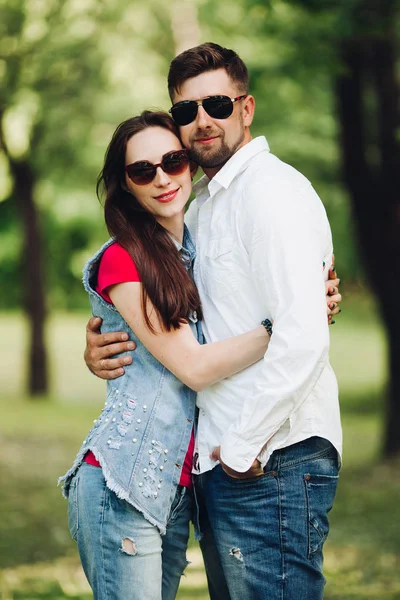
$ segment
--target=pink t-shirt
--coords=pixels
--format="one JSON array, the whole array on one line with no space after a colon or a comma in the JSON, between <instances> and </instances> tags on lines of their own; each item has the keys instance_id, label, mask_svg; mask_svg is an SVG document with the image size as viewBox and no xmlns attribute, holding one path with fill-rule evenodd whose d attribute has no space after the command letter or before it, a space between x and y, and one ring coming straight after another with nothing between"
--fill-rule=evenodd
<instances>
[{"instance_id":1,"label":"pink t-shirt","mask_svg":"<svg viewBox=\"0 0 400 600\"><path fill-rule=\"evenodd\" d=\"M140 282L141 280L135 264L127 251L116 242L108 247L104 252L101 258L98 273L96 290L106 302L113 304L107 292L107 290L110 286L126 282ZM192 482L191 475L194 447L194 435L192 430L190 441L183 465L179 484L186 487L192 487ZM94 466L101 466L90 450L86 455L84 460L88 463Z\"/></svg>"}]
</instances>

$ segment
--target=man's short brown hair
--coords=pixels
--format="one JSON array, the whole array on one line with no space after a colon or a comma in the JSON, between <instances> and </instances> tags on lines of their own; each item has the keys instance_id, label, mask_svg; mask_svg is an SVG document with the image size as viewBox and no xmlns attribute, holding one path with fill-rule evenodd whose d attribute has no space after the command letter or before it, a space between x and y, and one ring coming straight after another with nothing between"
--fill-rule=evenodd
<instances>
[{"instance_id":1,"label":"man's short brown hair","mask_svg":"<svg viewBox=\"0 0 400 600\"><path fill-rule=\"evenodd\" d=\"M178 55L171 63L168 75L168 88L170 97L173 102L174 92L179 92L181 87L186 80L197 76L205 72L220 69L225 69L232 82L238 85L240 94L248 93L248 83L249 79L247 67L237 53L232 50L222 47L217 44L209 42L187 50Z\"/></svg>"}]
</instances>

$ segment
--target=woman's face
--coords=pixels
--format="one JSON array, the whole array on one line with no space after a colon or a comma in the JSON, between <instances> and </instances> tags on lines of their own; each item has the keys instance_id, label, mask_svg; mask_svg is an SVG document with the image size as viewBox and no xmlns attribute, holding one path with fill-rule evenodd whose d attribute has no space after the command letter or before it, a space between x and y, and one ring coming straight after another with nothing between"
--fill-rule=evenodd
<instances>
[{"instance_id":1,"label":"woman's face","mask_svg":"<svg viewBox=\"0 0 400 600\"><path fill-rule=\"evenodd\" d=\"M191 192L191 174L188 164L179 175L168 175L161 166L157 167L155 177L149 184L141 185L133 182L126 172L126 183L129 189L143 208L155 216L156 220L167 229L178 220L183 223L184 209ZM165 155L171 152L183 150L180 140L169 130L157 126L148 128L132 136L126 146L125 165L132 165L133 163L145 161L154 165L161 163Z\"/></svg>"}]
</instances>

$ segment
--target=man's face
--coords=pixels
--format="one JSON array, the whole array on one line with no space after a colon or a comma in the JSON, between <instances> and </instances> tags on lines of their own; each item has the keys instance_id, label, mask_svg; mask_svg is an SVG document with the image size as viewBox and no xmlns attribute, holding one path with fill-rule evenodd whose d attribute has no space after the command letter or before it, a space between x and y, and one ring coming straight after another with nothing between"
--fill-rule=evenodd
<instances>
[{"instance_id":1,"label":"man's face","mask_svg":"<svg viewBox=\"0 0 400 600\"><path fill-rule=\"evenodd\" d=\"M180 127L180 133L184 146L189 149L192 157L204 170L209 177L213 176L231 157L237 150L251 140L249 128L253 117L254 109L254 100L251 96L233 103L233 114L226 119L218 119L210 117L201 105L199 106L196 118L193 122ZM179 92L174 94L174 104L184 100L197 100L216 95L223 95L233 98L243 94L243 90L239 89L237 85L233 83L224 68L213 71L208 71L198 76L187 80L182 86Z\"/></svg>"}]
</instances>

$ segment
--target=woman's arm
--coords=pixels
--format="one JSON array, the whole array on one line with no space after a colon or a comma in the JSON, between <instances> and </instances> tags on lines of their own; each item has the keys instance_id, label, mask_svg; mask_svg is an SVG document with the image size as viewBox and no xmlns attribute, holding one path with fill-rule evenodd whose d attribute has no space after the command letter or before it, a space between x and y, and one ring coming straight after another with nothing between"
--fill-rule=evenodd
<instances>
[{"instance_id":1,"label":"woman's arm","mask_svg":"<svg viewBox=\"0 0 400 600\"><path fill-rule=\"evenodd\" d=\"M250 332L229 338L225 340L203 345L199 344L188 324L184 324L177 330L163 331L154 310L148 310L155 333L151 332L145 323L141 299L142 295L141 288L142 284L138 282L128 282L111 286L108 290L109 295L115 307L150 353L179 379L193 390L198 391L251 365L263 357L268 347L269 337L264 327L260 326Z\"/></svg>"}]
</instances>

